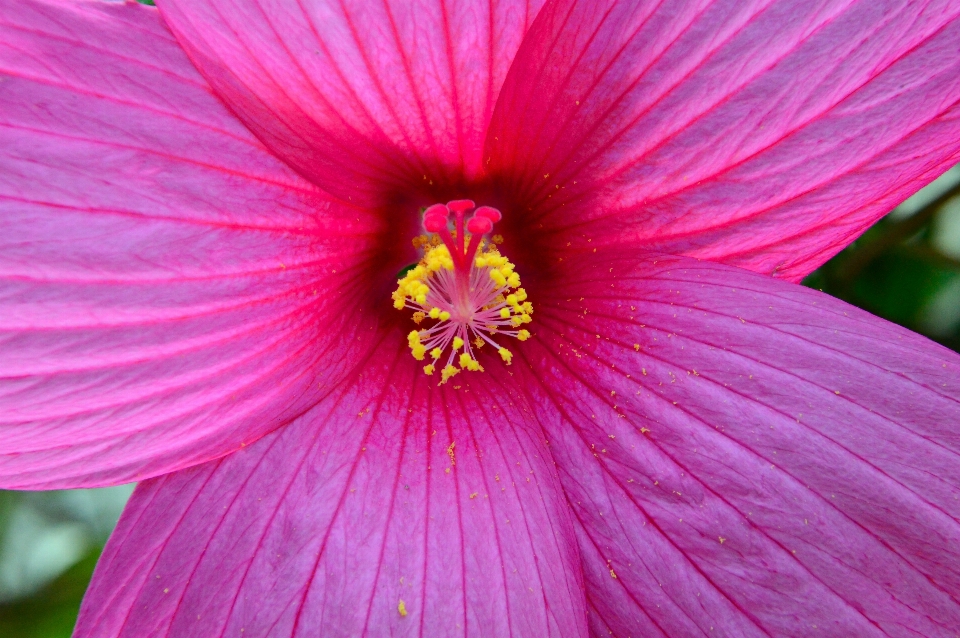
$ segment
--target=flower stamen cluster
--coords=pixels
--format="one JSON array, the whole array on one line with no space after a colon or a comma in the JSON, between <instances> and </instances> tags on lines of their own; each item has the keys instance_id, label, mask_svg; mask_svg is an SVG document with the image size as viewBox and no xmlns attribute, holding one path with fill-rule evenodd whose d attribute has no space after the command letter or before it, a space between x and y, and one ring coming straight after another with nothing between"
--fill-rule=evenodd
<instances>
[{"instance_id":1,"label":"flower stamen cluster","mask_svg":"<svg viewBox=\"0 0 960 638\"><path fill-rule=\"evenodd\" d=\"M455 200L445 204L437 204L425 210L423 224L429 234L416 237L413 241L415 247L423 252L421 260L400 279L393 295L394 307L414 309L413 320L418 326L428 319L436 322L428 327L412 330L408 336L408 344L415 359L422 361L429 357L433 360L422 368L425 374L433 376L449 347L449 352L440 370L442 384L463 370L483 371L475 352L489 343L508 366L512 360L512 353L494 340L493 335L512 337L523 341L530 337L530 332L520 326L531 322L533 309L513 264L500 253L495 243L484 239L502 215L496 209L484 206L476 209L468 221L465 215L476 206L469 200Z\"/></svg>"}]
</instances>

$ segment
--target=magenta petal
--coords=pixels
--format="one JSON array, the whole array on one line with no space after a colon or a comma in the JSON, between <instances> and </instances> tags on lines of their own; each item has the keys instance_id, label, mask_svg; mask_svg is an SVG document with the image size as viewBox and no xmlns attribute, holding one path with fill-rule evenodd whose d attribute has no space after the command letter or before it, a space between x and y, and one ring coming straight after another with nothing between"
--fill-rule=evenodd
<instances>
[{"instance_id":1,"label":"magenta petal","mask_svg":"<svg viewBox=\"0 0 960 638\"><path fill-rule=\"evenodd\" d=\"M501 0L479 3L474 0L380 1L359 0L306 2L246 0L225 3L214 0L171 0L160 4L168 23L219 94L267 145L308 178L330 192L356 202L378 202L413 184L438 186L480 173L483 141L495 101L515 53L543 0Z\"/></svg>"},{"instance_id":2,"label":"magenta petal","mask_svg":"<svg viewBox=\"0 0 960 638\"><path fill-rule=\"evenodd\" d=\"M726 635L947 636L960 624L960 357L948 350L818 292L726 266L680 258L644 259L591 255L566 272L562 291L540 295L533 348L522 352L536 374L525 380L540 386L538 411L577 520L591 615L596 635Z\"/></svg>"},{"instance_id":3,"label":"magenta petal","mask_svg":"<svg viewBox=\"0 0 960 638\"><path fill-rule=\"evenodd\" d=\"M269 154L216 99L164 27L155 9L134 4L52 3L19 0L0 2L0 362L0 487L85 486L133 481L214 458L262 435L305 410L319 394L318 376L333 373L315 364L332 345L316 335L327 316L337 281L314 282L312 271L328 272L358 259L341 223L334 230L322 213L334 205Z\"/></svg>"},{"instance_id":4,"label":"magenta petal","mask_svg":"<svg viewBox=\"0 0 960 638\"><path fill-rule=\"evenodd\" d=\"M171 635L180 638L218 636L586 636L586 614L580 565L570 516L543 435L522 395L478 377L463 380L460 389L436 387L409 356L401 333L384 340L392 344L362 374L297 421L225 459L140 484L102 558L84 602L75 637Z\"/></svg>"},{"instance_id":5,"label":"magenta petal","mask_svg":"<svg viewBox=\"0 0 960 638\"><path fill-rule=\"evenodd\" d=\"M960 1L901 0L657 2L653 0L586 2L551 2L527 37L501 93L488 138L490 167L542 217L531 221L574 242L623 240L798 280L852 240L875 220L960 159Z\"/></svg>"}]
</instances>

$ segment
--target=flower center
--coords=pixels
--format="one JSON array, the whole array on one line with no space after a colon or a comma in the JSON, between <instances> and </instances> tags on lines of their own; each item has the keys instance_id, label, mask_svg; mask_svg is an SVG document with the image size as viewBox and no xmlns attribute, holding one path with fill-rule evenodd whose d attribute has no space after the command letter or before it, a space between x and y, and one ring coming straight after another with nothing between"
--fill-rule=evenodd
<instances>
[{"instance_id":1,"label":"flower center","mask_svg":"<svg viewBox=\"0 0 960 638\"><path fill-rule=\"evenodd\" d=\"M393 293L394 307L414 309L413 321L419 326L429 319L435 322L428 327L410 331L408 341L414 358L421 361L429 354L433 361L422 368L427 375L434 374L445 352L450 349L441 371L441 385L463 370L483 371L475 353L486 345L492 346L508 366L513 354L494 340L495 336L514 337L524 342L531 334L520 326L530 322L533 310L512 263L496 249L500 238L485 239L502 216L498 210L484 206L477 208L467 221L467 213L476 207L471 200L455 200L445 204L435 204L424 211L423 225L428 234L415 237L412 244L423 254L421 260L398 281L398 289Z\"/></svg>"}]
</instances>

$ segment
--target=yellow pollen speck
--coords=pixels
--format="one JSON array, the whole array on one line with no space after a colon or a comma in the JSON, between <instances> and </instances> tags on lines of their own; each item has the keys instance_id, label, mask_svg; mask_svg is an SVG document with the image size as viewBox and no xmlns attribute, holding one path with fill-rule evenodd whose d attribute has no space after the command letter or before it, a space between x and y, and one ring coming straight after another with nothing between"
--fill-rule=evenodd
<instances>
[{"instance_id":1,"label":"yellow pollen speck","mask_svg":"<svg viewBox=\"0 0 960 638\"><path fill-rule=\"evenodd\" d=\"M402 599L400 599L398 605L398 611L401 617L406 617L408 612L407 612L406 608L405 603Z\"/></svg>"},{"instance_id":2,"label":"yellow pollen speck","mask_svg":"<svg viewBox=\"0 0 960 638\"><path fill-rule=\"evenodd\" d=\"M633 346L636 351L639 351L640 347L640 344L636 343Z\"/></svg>"}]
</instances>

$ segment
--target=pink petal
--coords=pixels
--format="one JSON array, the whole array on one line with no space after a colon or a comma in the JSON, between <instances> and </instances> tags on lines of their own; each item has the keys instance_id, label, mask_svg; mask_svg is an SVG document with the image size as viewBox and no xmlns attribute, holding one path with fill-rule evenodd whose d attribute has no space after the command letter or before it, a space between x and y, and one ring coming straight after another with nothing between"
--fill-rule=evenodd
<instances>
[{"instance_id":1,"label":"pink petal","mask_svg":"<svg viewBox=\"0 0 960 638\"><path fill-rule=\"evenodd\" d=\"M564 289L539 295L535 325L539 346L522 352L536 375L526 375L542 422L576 518L595 635L726 635L947 636L960 624L960 357L940 346L815 291L725 266L681 258L639 258L590 255L561 273Z\"/></svg>"},{"instance_id":2,"label":"pink petal","mask_svg":"<svg viewBox=\"0 0 960 638\"><path fill-rule=\"evenodd\" d=\"M960 1L866 0L809 1L733 0L679 3L646 1L575 2L567 0L546 7L529 35L503 88L488 138L489 166L506 188L519 191L524 206L537 211L528 223L575 245L589 236L603 242L626 241L799 280L909 195L960 159Z\"/></svg>"},{"instance_id":3,"label":"pink petal","mask_svg":"<svg viewBox=\"0 0 960 638\"><path fill-rule=\"evenodd\" d=\"M162 13L195 62L221 96L261 140L305 176L332 193L355 201L380 202L409 194L410 183L433 189L479 175L484 136L498 93L517 48L543 0L430 0L413 3L402 0L322 0L308 3L289 0L187 1L161 2Z\"/></svg>"},{"instance_id":4,"label":"pink petal","mask_svg":"<svg viewBox=\"0 0 960 638\"><path fill-rule=\"evenodd\" d=\"M328 200L275 159L220 105L162 24L155 9L134 4L72 3L0 1L0 383L0 485L6 488L87 486L133 481L218 457L294 418L319 397L318 377L335 375L335 369L318 370L314 362L337 344L317 334L323 324L343 324L330 301L344 283L329 273L359 260L347 222L330 229Z\"/></svg>"},{"instance_id":5,"label":"pink petal","mask_svg":"<svg viewBox=\"0 0 960 638\"><path fill-rule=\"evenodd\" d=\"M385 346L363 371L299 420L225 459L140 484L108 545L85 600L74 636L289 636L586 636L586 615L579 561L570 516L543 436L521 394L489 377L460 375L443 388L421 373L398 330L382 336Z\"/></svg>"}]
</instances>

